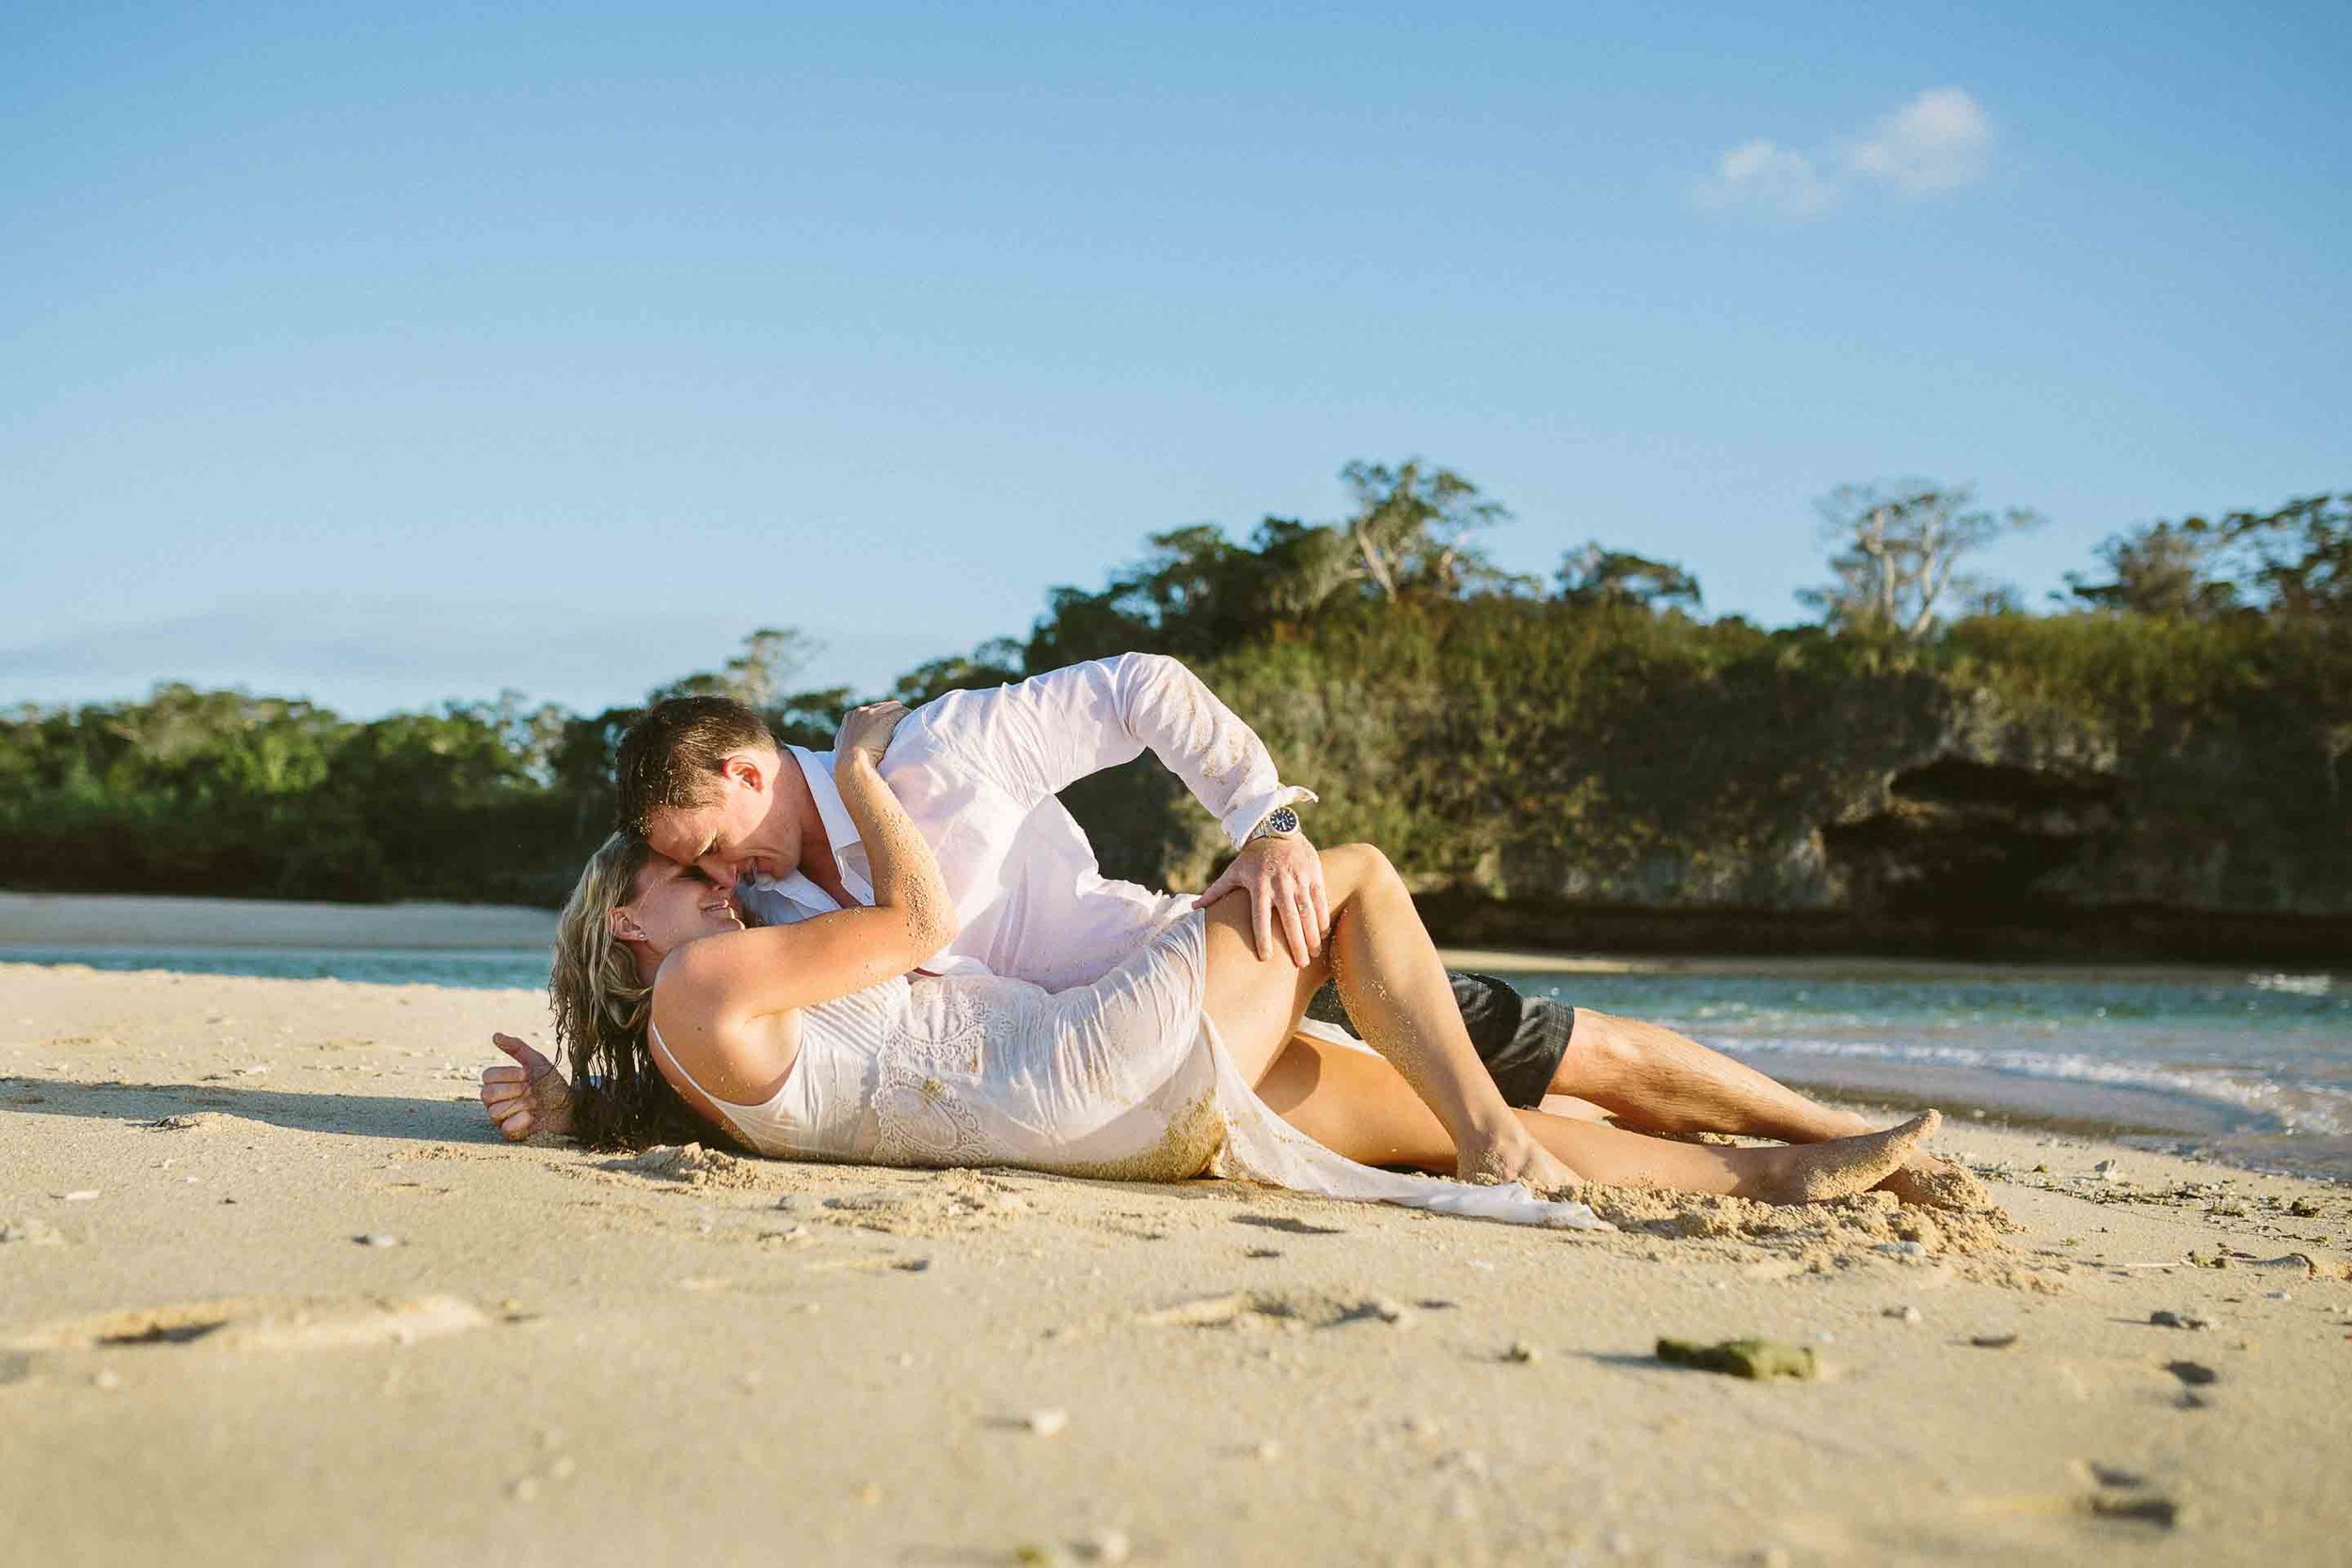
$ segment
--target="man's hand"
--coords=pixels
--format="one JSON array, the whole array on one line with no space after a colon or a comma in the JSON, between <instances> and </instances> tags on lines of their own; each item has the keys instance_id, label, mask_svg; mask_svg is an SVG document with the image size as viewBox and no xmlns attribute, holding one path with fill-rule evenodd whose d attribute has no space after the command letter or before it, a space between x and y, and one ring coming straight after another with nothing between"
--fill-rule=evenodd
<instances>
[{"instance_id":1,"label":"man's hand","mask_svg":"<svg viewBox=\"0 0 2352 1568\"><path fill-rule=\"evenodd\" d=\"M1220 877L1199 897L1200 906L1207 905L1237 890L1250 899L1255 952L1262 960L1272 953L1274 928L1278 924L1293 962L1302 968L1317 956L1332 921L1320 855L1301 833L1263 837L1244 847Z\"/></svg>"},{"instance_id":2,"label":"man's hand","mask_svg":"<svg viewBox=\"0 0 2352 1568\"><path fill-rule=\"evenodd\" d=\"M497 1032L492 1041L517 1065L500 1064L484 1069L479 1094L486 1112L506 1139L518 1142L535 1132L568 1133L572 1129L573 1095L570 1085L550 1060L520 1038Z\"/></svg>"}]
</instances>

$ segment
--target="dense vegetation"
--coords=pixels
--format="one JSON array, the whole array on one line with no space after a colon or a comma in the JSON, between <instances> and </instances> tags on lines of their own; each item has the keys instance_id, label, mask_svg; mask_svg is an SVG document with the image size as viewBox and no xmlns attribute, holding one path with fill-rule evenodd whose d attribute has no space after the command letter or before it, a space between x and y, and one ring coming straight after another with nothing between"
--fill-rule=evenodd
<instances>
[{"instance_id":1,"label":"dense vegetation","mask_svg":"<svg viewBox=\"0 0 2352 1568\"><path fill-rule=\"evenodd\" d=\"M1411 464L1349 467L1353 512L1329 525L1267 517L1246 540L1204 525L1154 535L1143 559L1099 589L1057 588L1029 634L916 669L898 685L906 699L1136 647L1185 657L1323 797L1317 836L1375 839L1433 890L1457 928L1526 939L1609 940L1608 911L1766 912L1830 945L1935 945L1965 931L2079 932L2087 921L2239 917L2333 932L2352 911L2352 507L2321 496L2268 512L2157 523L2107 542L2061 604L2039 614L1963 569L1971 552L2033 515L1976 510L1967 492L1917 483L1839 490L1823 503L1827 566L1817 623L1774 630L1704 613L1701 585L1679 565L1594 544L1569 551L1548 584L1499 572L1476 546L1502 510L1455 473ZM631 708L584 716L502 700L354 722L304 703L169 686L142 702L17 711L0 721L0 879L17 887L555 901L610 817L609 756ZM1184 886L1206 877L1218 843L1161 774L1137 765L1071 792L1115 873ZM850 692L787 690L806 649L793 633L766 631L723 669L663 689L732 691L771 710L788 736L821 742ZM1757 944L1720 921L1703 940Z\"/></svg>"}]
</instances>

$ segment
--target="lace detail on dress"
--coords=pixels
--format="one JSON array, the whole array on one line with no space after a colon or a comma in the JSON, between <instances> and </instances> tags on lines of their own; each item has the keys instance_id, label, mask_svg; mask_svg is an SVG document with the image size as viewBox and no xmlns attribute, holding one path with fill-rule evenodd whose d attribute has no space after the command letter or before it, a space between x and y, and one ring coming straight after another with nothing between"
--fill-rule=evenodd
<instances>
[{"instance_id":1,"label":"lace detail on dress","mask_svg":"<svg viewBox=\"0 0 2352 1568\"><path fill-rule=\"evenodd\" d=\"M978 1118L946 1078L977 1079L984 1069L988 1009L979 997L964 987L939 987L925 1000L933 1006L920 1024L904 1013L890 1026L883 1041L872 1106L877 1134L871 1156L878 1163L901 1165L951 1166L989 1163Z\"/></svg>"},{"instance_id":2,"label":"lace detail on dress","mask_svg":"<svg viewBox=\"0 0 2352 1568\"><path fill-rule=\"evenodd\" d=\"M954 1090L934 1075L896 1064L883 1067L871 1106L878 1134L870 1156L876 1164L944 1167L993 1163L975 1113L957 1099Z\"/></svg>"}]
</instances>

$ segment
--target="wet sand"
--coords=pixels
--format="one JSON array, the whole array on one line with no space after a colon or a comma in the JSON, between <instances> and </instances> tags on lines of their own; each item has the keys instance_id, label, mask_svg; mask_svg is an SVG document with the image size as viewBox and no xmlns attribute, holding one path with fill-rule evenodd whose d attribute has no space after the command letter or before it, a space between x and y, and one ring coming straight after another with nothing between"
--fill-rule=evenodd
<instances>
[{"instance_id":1,"label":"wet sand","mask_svg":"<svg viewBox=\"0 0 2352 1568\"><path fill-rule=\"evenodd\" d=\"M473 1095L494 1025L545 1035L540 995L0 964L0 1513L22 1561L440 1562L1454 1562L2322 1561L2336 1556L2352 1515L2340 1476L2352 1365L2352 1286L2336 1274L2352 1227L2352 1192L1976 1122L1947 1130L1942 1148L1976 1165L2018 1229L1897 1209L1878 1196L1806 1212L1631 1192L1590 1195L1627 1228L1605 1236L1526 1230L1211 1183L1139 1188L1007 1172L914 1173L674 1154L635 1160L494 1140ZM1657 1338L1762 1335L1816 1351L1820 1380L1752 1383L1659 1363ZM2216 1326L2157 1327L2157 1310Z\"/></svg>"}]
</instances>

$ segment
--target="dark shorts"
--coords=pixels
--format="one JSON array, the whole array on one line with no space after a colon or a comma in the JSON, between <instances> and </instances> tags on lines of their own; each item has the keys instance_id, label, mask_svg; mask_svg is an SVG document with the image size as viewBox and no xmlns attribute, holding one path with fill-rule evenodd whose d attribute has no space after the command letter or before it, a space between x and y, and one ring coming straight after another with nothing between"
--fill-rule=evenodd
<instances>
[{"instance_id":1,"label":"dark shorts","mask_svg":"<svg viewBox=\"0 0 2352 1568\"><path fill-rule=\"evenodd\" d=\"M1455 997L1473 1045L1507 1103L1527 1109L1538 1106L1549 1090L1571 1041L1576 1011L1574 1006L1549 998L1523 996L1506 982L1490 975L1450 972ZM1360 1037L1362 1033L1348 1016L1334 986L1326 984L1308 1007L1309 1018L1344 1026Z\"/></svg>"}]
</instances>

